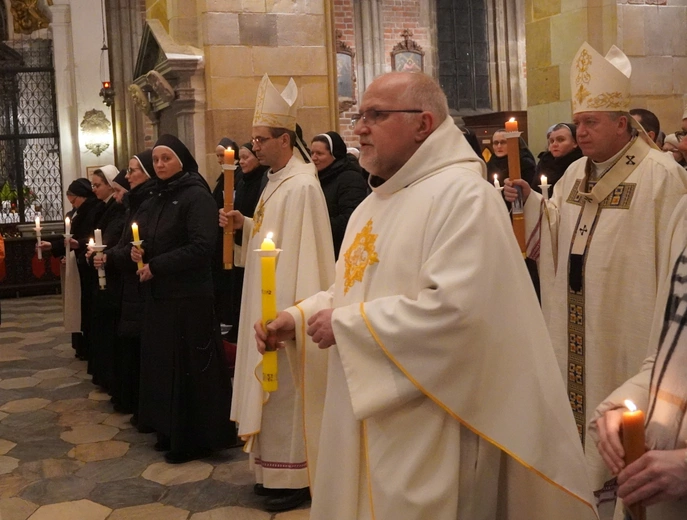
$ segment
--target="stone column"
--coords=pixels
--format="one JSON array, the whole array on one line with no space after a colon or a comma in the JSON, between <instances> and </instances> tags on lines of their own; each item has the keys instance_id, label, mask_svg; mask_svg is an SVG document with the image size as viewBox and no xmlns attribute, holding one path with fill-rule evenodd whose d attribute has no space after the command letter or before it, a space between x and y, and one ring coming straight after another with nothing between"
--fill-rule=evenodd
<instances>
[{"instance_id":1,"label":"stone column","mask_svg":"<svg viewBox=\"0 0 687 520\"><path fill-rule=\"evenodd\" d=\"M359 98L376 76L385 72L384 34L382 24L379 0L362 0L354 2L354 24L356 48L357 82Z\"/></svg>"},{"instance_id":2,"label":"stone column","mask_svg":"<svg viewBox=\"0 0 687 520\"><path fill-rule=\"evenodd\" d=\"M72 181L79 177L82 170L81 165L79 145L79 127L74 72L72 31L69 0L56 0L51 8L52 18L51 28L52 32L54 57L57 116L59 125L60 153L63 193L63 208L67 209L71 207L66 197L66 189Z\"/></svg>"}]
</instances>

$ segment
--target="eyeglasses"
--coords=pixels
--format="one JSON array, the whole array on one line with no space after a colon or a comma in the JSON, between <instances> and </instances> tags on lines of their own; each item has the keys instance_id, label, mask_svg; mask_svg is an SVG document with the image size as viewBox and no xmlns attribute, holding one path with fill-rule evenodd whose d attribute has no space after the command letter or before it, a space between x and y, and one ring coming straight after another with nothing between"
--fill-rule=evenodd
<instances>
[{"instance_id":1,"label":"eyeglasses","mask_svg":"<svg viewBox=\"0 0 687 520\"><path fill-rule=\"evenodd\" d=\"M257 136L259 137L255 137L251 138L251 142L253 145L257 145L262 146L265 142L269 140L274 139L274 137L267 137Z\"/></svg>"},{"instance_id":2,"label":"eyeglasses","mask_svg":"<svg viewBox=\"0 0 687 520\"><path fill-rule=\"evenodd\" d=\"M132 174L138 171L142 171L141 169L137 168L132 168L128 167L126 171L128 175L129 174Z\"/></svg>"},{"instance_id":3,"label":"eyeglasses","mask_svg":"<svg viewBox=\"0 0 687 520\"><path fill-rule=\"evenodd\" d=\"M494 140L492 144L495 146L504 146L508 144L508 141L506 140Z\"/></svg>"},{"instance_id":4,"label":"eyeglasses","mask_svg":"<svg viewBox=\"0 0 687 520\"><path fill-rule=\"evenodd\" d=\"M386 110L369 109L351 116L351 127L355 127L358 121L362 121L362 123L368 126L371 126L375 124L381 115L392 113L422 113L424 110L416 109L408 109Z\"/></svg>"}]
</instances>

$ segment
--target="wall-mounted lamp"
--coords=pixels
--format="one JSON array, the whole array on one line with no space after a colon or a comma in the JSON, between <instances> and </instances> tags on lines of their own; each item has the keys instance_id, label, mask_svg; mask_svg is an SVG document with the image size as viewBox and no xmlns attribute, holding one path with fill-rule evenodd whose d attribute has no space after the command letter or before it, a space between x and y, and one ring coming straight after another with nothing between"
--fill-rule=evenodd
<instances>
[{"instance_id":1,"label":"wall-mounted lamp","mask_svg":"<svg viewBox=\"0 0 687 520\"><path fill-rule=\"evenodd\" d=\"M106 117L104 112L99 110L94 109L89 111L85 114L80 126L82 131L84 146L92 153L97 156L101 155L104 151L108 149L112 140L111 133L111 123Z\"/></svg>"}]
</instances>

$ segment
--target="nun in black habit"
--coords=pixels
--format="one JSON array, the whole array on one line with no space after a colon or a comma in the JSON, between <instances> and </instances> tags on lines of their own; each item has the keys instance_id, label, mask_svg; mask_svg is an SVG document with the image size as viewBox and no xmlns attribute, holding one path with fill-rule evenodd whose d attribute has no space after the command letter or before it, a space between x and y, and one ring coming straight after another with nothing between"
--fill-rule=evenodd
<instances>
[{"instance_id":1,"label":"nun in black habit","mask_svg":"<svg viewBox=\"0 0 687 520\"><path fill-rule=\"evenodd\" d=\"M140 341L144 310L144 296L136 271L138 266L131 259L130 249L133 238L131 224L140 220L139 210L145 201L151 197L157 181L152 162L152 150L147 150L132 157L126 170L113 181L127 190L124 200L125 211L123 232L118 243L113 247L106 250L104 256L106 272L115 271L119 273L120 284L118 297L120 311L117 328L117 343L114 360L114 380L111 390L112 400L115 411L122 413L133 413L132 424L138 426L137 418L139 401L140 355ZM140 427L141 432L147 429Z\"/></svg>"},{"instance_id":2,"label":"nun in black habit","mask_svg":"<svg viewBox=\"0 0 687 520\"><path fill-rule=\"evenodd\" d=\"M77 358L87 360L91 338L91 312L93 295L92 286L97 283L97 274L87 262L86 257L87 246L89 239L93 237L95 225L105 209L105 204L96 197L92 189L90 180L84 178L79 178L72 182L67 189L67 196L74 209L66 214L71 218L71 232L72 236L70 246L75 255L80 281L81 303L80 307L81 319L81 333L72 333L72 344ZM41 242L41 250L52 250L52 255L56 257L65 257L66 251L63 238Z\"/></svg>"},{"instance_id":3,"label":"nun in black habit","mask_svg":"<svg viewBox=\"0 0 687 520\"><path fill-rule=\"evenodd\" d=\"M144 261L144 266L136 272L145 287L146 301L142 334L139 423L153 428L158 434L157 450L166 451L165 460L170 463L180 463L204 457L213 451L231 446L234 441L234 429L230 421L231 385L213 304L212 261L217 231L217 210L208 185L198 172L197 163L185 145L173 135L162 135L153 148L153 163L158 179L155 194L145 203L139 224L144 252L136 248L131 249L132 261Z\"/></svg>"}]
</instances>

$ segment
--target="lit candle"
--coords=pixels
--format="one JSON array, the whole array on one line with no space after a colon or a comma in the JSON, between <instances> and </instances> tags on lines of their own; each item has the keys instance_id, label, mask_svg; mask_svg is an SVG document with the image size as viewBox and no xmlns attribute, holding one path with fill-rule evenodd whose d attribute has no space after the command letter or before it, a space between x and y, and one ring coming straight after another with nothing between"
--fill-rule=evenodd
<instances>
[{"instance_id":1,"label":"lit candle","mask_svg":"<svg viewBox=\"0 0 687 520\"><path fill-rule=\"evenodd\" d=\"M132 228L132 232L134 241L139 242L140 240L138 227L137 223L133 222L131 226Z\"/></svg>"},{"instance_id":2,"label":"lit candle","mask_svg":"<svg viewBox=\"0 0 687 520\"><path fill-rule=\"evenodd\" d=\"M515 118L510 118L505 124L505 128L507 132L517 132L518 130L518 124Z\"/></svg>"},{"instance_id":3,"label":"lit candle","mask_svg":"<svg viewBox=\"0 0 687 520\"><path fill-rule=\"evenodd\" d=\"M224 163L226 164L233 165L235 159L234 152L235 151L231 148L224 150Z\"/></svg>"},{"instance_id":4,"label":"lit candle","mask_svg":"<svg viewBox=\"0 0 687 520\"><path fill-rule=\"evenodd\" d=\"M542 190L543 190L548 187L547 178L546 176L542 175L541 178L541 186Z\"/></svg>"},{"instance_id":5,"label":"lit candle","mask_svg":"<svg viewBox=\"0 0 687 520\"><path fill-rule=\"evenodd\" d=\"M262 323L265 330L267 325L277 317L276 288L276 256L270 256L264 255L261 257L262 293ZM278 375L277 354L276 350L269 350L264 353L262 365L263 375L262 387L265 392L272 392L278 390ZM261 245L261 251L276 251L276 246L272 238L273 234L269 232Z\"/></svg>"},{"instance_id":6,"label":"lit candle","mask_svg":"<svg viewBox=\"0 0 687 520\"><path fill-rule=\"evenodd\" d=\"M40 220L40 216L36 216L35 219L35 226L36 232L40 233L41 229Z\"/></svg>"},{"instance_id":7,"label":"lit candle","mask_svg":"<svg viewBox=\"0 0 687 520\"><path fill-rule=\"evenodd\" d=\"M140 248L140 240L139 231L137 223L133 222L131 226L132 230L132 233L134 241L135 242L139 243L139 244L135 244L134 247ZM143 269L144 265L143 261L138 261L137 264L138 269Z\"/></svg>"},{"instance_id":8,"label":"lit candle","mask_svg":"<svg viewBox=\"0 0 687 520\"><path fill-rule=\"evenodd\" d=\"M96 229L94 230L95 240L95 245L101 246L103 245L102 238L102 232L100 229Z\"/></svg>"},{"instance_id":9,"label":"lit candle","mask_svg":"<svg viewBox=\"0 0 687 520\"><path fill-rule=\"evenodd\" d=\"M630 399L623 402L629 411L623 412L622 421L622 433L623 447L625 454L624 459L626 467L630 464L638 459L646 452L645 441L645 416L643 411L637 409L636 406ZM638 520L645 518L645 508L637 503L628 508L633 519Z\"/></svg>"},{"instance_id":10,"label":"lit candle","mask_svg":"<svg viewBox=\"0 0 687 520\"><path fill-rule=\"evenodd\" d=\"M499 175L495 174L493 176L493 183L495 188L499 188L501 187L499 181L498 176Z\"/></svg>"},{"instance_id":11,"label":"lit candle","mask_svg":"<svg viewBox=\"0 0 687 520\"><path fill-rule=\"evenodd\" d=\"M70 217L66 217L65 220L65 234L70 235L71 223Z\"/></svg>"},{"instance_id":12,"label":"lit candle","mask_svg":"<svg viewBox=\"0 0 687 520\"><path fill-rule=\"evenodd\" d=\"M93 238L90 238L88 244L88 246L94 246L97 244L95 243Z\"/></svg>"}]
</instances>

